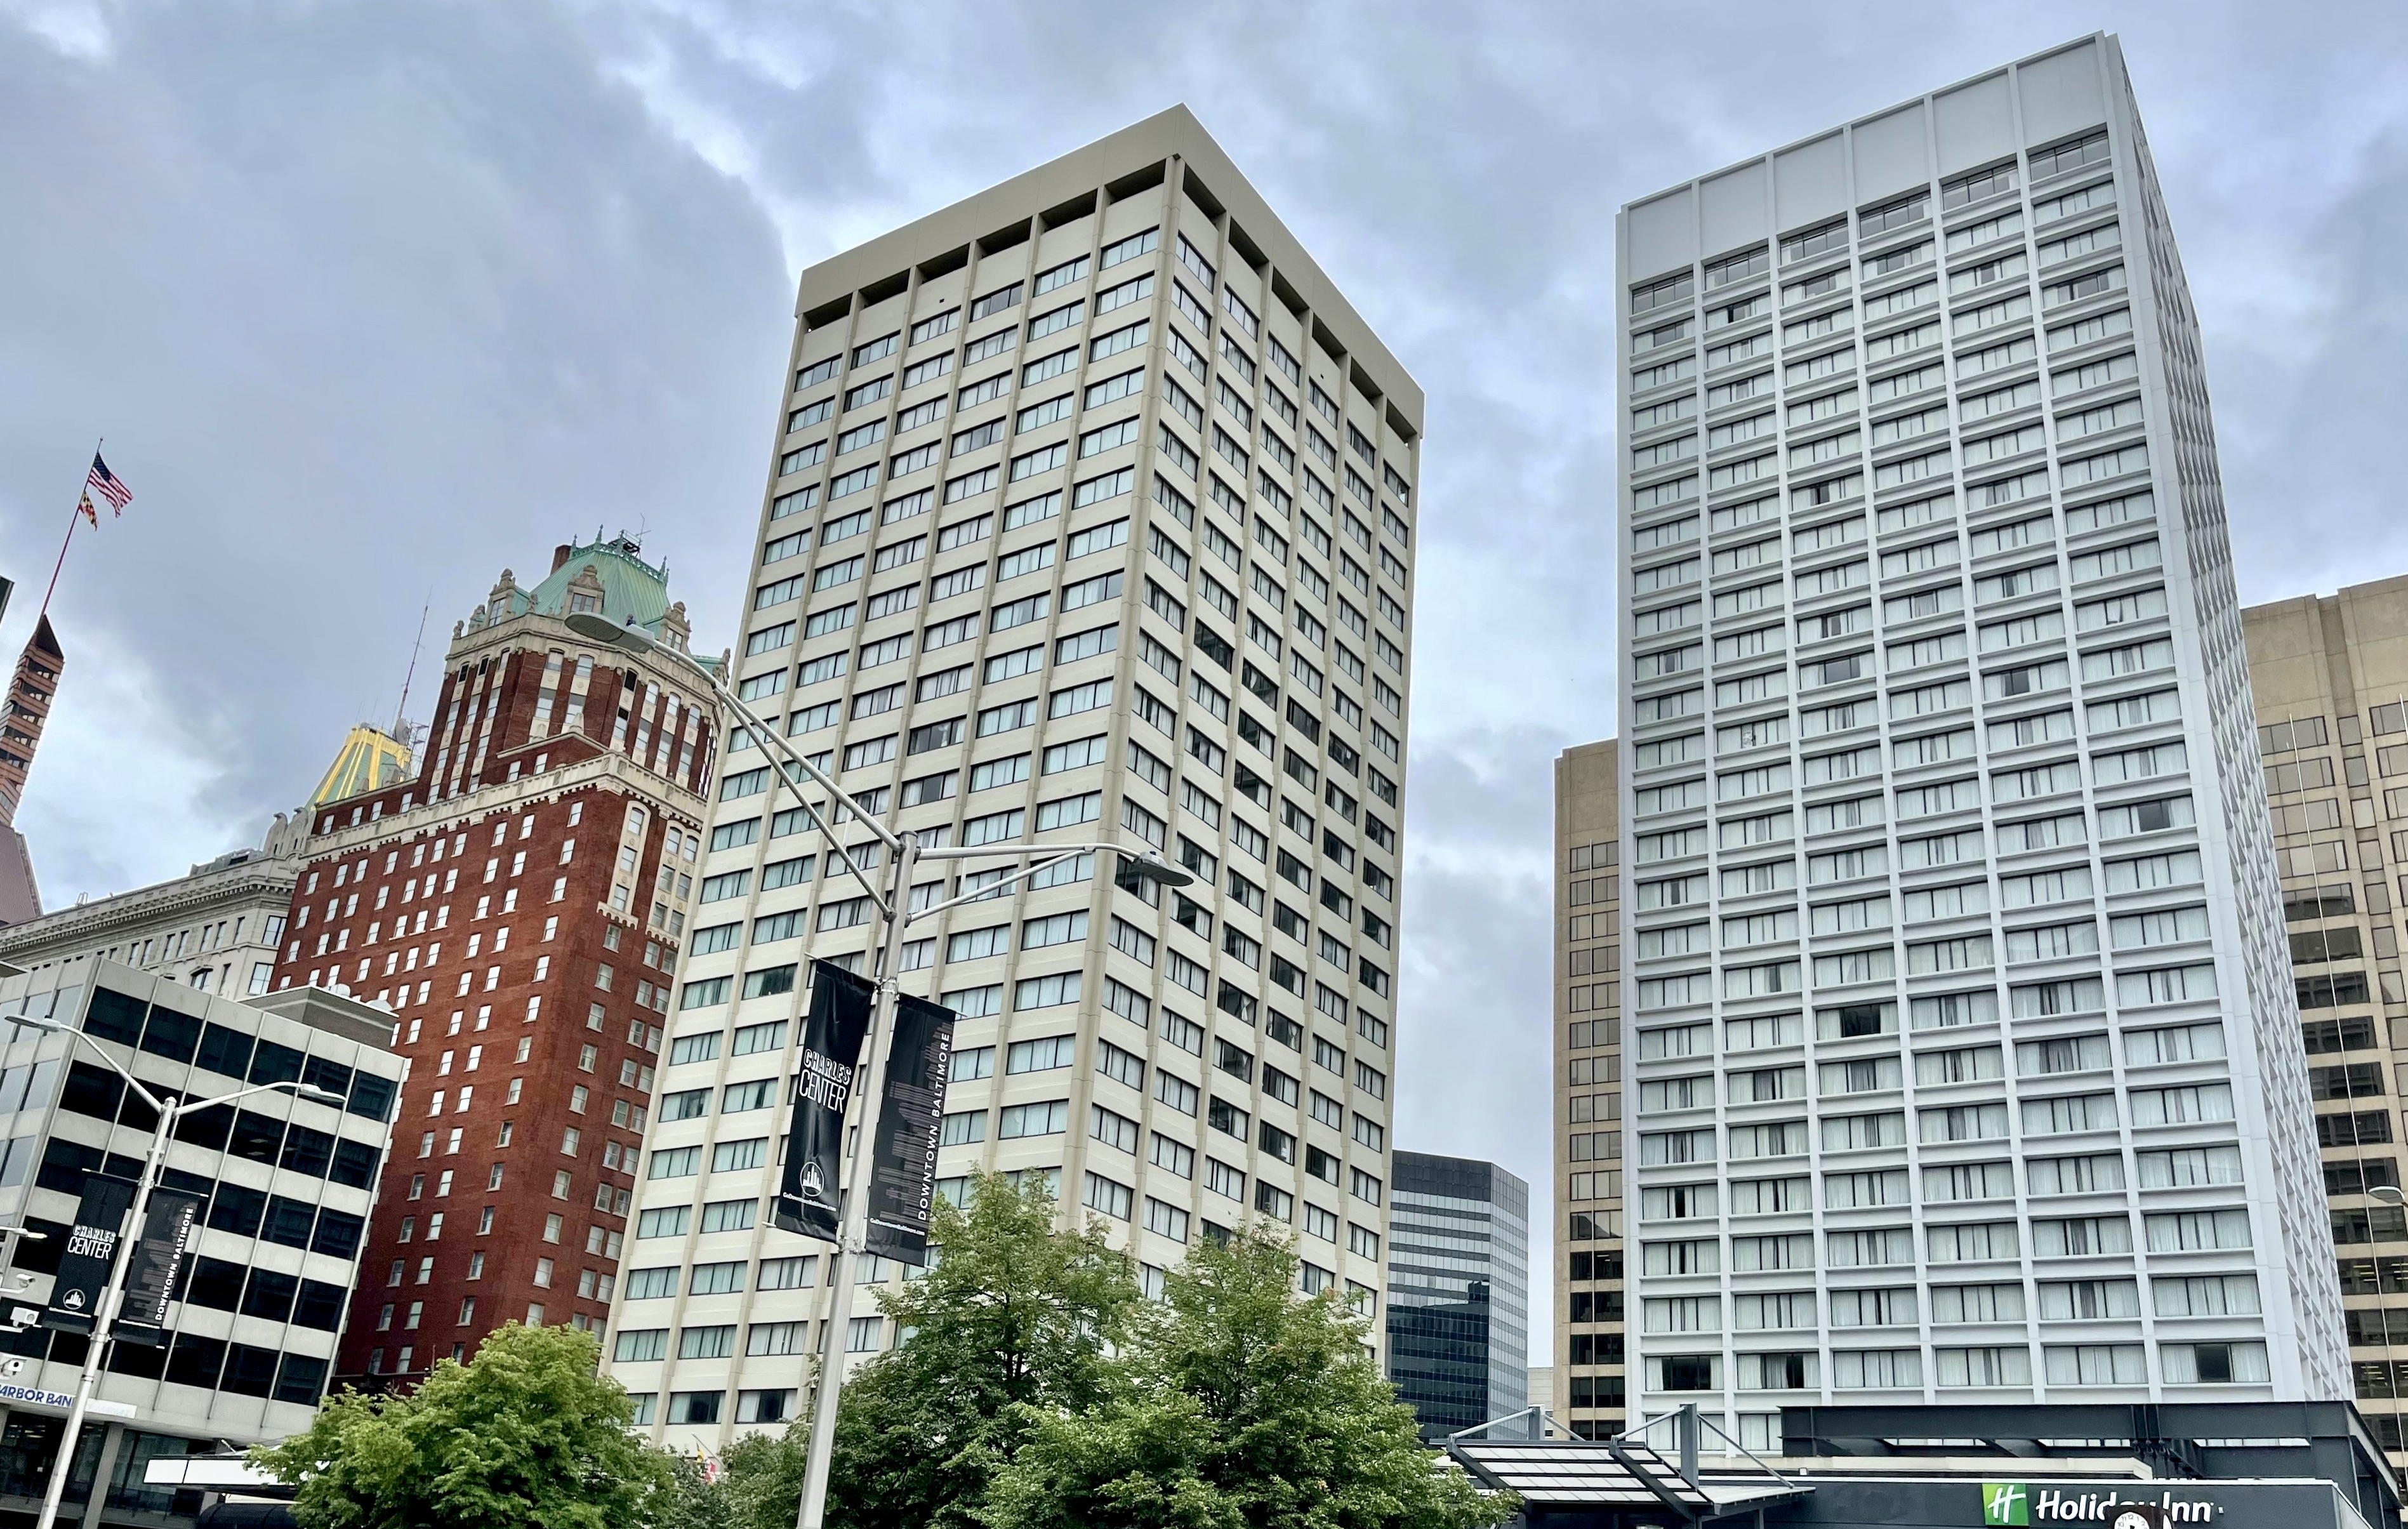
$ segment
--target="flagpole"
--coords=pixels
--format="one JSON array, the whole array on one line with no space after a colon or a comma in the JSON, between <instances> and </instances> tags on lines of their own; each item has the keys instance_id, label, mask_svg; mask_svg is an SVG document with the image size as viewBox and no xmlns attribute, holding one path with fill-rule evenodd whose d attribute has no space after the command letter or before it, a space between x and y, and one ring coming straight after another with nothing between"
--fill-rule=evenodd
<instances>
[{"instance_id":1,"label":"flagpole","mask_svg":"<svg viewBox=\"0 0 2408 1529\"><path fill-rule=\"evenodd\" d=\"M64 558L71 543L77 519L82 512L84 493L79 481L79 499L71 509L69 526L41 607L36 619L46 614L63 568ZM94 458L98 459L105 437L98 437L95 442ZM87 479L91 474L88 466Z\"/></svg>"}]
</instances>

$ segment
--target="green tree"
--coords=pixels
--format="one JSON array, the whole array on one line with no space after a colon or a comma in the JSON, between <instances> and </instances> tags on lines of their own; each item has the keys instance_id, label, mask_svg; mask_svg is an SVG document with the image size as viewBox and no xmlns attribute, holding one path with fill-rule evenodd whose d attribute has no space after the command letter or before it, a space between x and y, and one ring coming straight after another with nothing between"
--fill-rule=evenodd
<instances>
[{"instance_id":1,"label":"green tree","mask_svg":"<svg viewBox=\"0 0 2408 1529\"><path fill-rule=\"evenodd\" d=\"M994 1474L1016 1453L1032 1415L1092 1409L1112 1387L1112 1348L1125 1339L1141 1299L1128 1257L1111 1249L1099 1225L1058 1231L1054 1197L1033 1177L1025 1187L984 1174L976 1179L965 1210L939 1202L929 1233L942 1255L925 1276L878 1296L882 1312L911 1336L848 1379L838 1421L829 1483L830 1522L852 1529L969 1529Z\"/></svg>"},{"instance_id":2,"label":"green tree","mask_svg":"<svg viewBox=\"0 0 2408 1529\"><path fill-rule=\"evenodd\" d=\"M979 1175L962 1209L942 1201L933 1207L929 1240L942 1254L924 1277L877 1295L880 1309L911 1336L849 1376L838 1418L827 1497L828 1522L837 1529L975 1529L991 1478L1016 1451L1029 1426L1018 1408L1077 1411L1096 1406L1112 1384L1111 1349L1126 1336L1140 1298L1127 1257L1110 1249L1100 1228L1056 1229L1056 1202L1039 1182L1018 1188L1001 1175ZM742 1440L724 1457L729 1529L788 1529L797 1516L810 1423L805 1417L781 1436Z\"/></svg>"},{"instance_id":3,"label":"green tree","mask_svg":"<svg viewBox=\"0 0 2408 1529\"><path fill-rule=\"evenodd\" d=\"M632 1405L622 1387L596 1375L600 1349L595 1336L565 1326L529 1328L511 1322L489 1335L469 1365L441 1361L416 1392L370 1397L348 1391L328 1400L305 1433L251 1451L251 1460L299 1489L293 1512L304 1529L624 1529L656 1522L673 1493L671 1465L629 1431Z\"/></svg>"},{"instance_id":4,"label":"green tree","mask_svg":"<svg viewBox=\"0 0 2408 1529\"><path fill-rule=\"evenodd\" d=\"M1471 1529L1501 1522L1519 1508L1514 1498L1483 1496L1458 1466L1421 1448L1412 1410L1398 1402L1363 1347L1364 1324L1329 1293L1297 1300L1297 1262L1291 1243L1253 1229L1222 1246L1202 1245L1168 1278L1167 1304L1142 1322L1128 1358L1129 1383L1085 1411L1019 1409L1027 1436L1010 1463L996 1474L982 1518L991 1529Z\"/></svg>"},{"instance_id":5,"label":"green tree","mask_svg":"<svg viewBox=\"0 0 2408 1529\"><path fill-rule=\"evenodd\" d=\"M795 1424L783 1435L758 1434L738 1439L722 1456L723 1479L715 1486L724 1517L710 1529L793 1529L797 1518L807 1458L809 1420Z\"/></svg>"},{"instance_id":6,"label":"green tree","mask_svg":"<svg viewBox=\"0 0 2408 1529\"><path fill-rule=\"evenodd\" d=\"M665 1459L671 1476L666 1490L657 1494L646 1529L736 1529L726 1476L713 1481L704 1460L695 1455L667 1452Z\"/></svg>"}]
</instances>

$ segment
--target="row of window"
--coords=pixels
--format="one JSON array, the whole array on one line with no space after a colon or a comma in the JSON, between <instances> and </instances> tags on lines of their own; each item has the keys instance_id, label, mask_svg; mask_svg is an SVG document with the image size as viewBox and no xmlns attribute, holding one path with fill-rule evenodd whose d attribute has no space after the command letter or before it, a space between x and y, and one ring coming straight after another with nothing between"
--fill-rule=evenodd
<instances>
[{"instance_id":1,"label":"row of window","mask_svg":"<svg viewBox=\"0 0 2408 1529\"><path fill-rule=\"evenodd\" d=\"M1860 390L1852 380L1838 389L1787 405L1788 467L1794 472L1856 456L1864 450L1868 432L1873 450L1949 435L1952 418L1946 398L1862 423L1841 419L1858 412ZM2039 408L2042 384L2035 378L1980 393L1960 393L1955 403L1962 462L1969 469L2042 449L2050 442L2049 423L2038 415L2019 423L1995 428L1988 422ZM2089 400L2053 418L2055 440L2060 450L2143 423L2138 397L2106 401ZM2089 393L2137 377L2137 359L2128 352L2050 374L2055 395ZM1712 425L1702 442L1711 458L1784 436L1769 409ZM1697 459L1700 437L1692 431L1633 447L1633 472L1687 464ZM1942 370L1933 365L1875 379L1869 387L1875 405L1940 387ZM1770 372L1713 388L1708 398L1727 405L1766 395L1771 383ZM1656 425L1691 417L1696 396L1690 393L1642 410ZM1862 492L1839 486L1792 503L1800 511ZM1638 507L1647 508L1670 502L1680 490L1651 491ZM1818 429L1832 432L1803 442L1794 438ZM1750 479L1730 473L1718 487ZM1773 468L1760 464L1752 476L1768 476ZM1642 536L1641 545L1659 544L1659 538Z\"/></svg>"},{"instance_id":2,"label":"row of window","mask_svg":"<svg viewBox=\"0 0 2408 1529\"><path fill-rule=\"evenodd\" d=\"M293 1082L345 1099L348 1111L380 1122L388 1120L398 1085L394 1080L216 1024L102 987L94 991L81 1026L88 1035L252 1084ZM0 1107L6 1107L7 1082L0 1079Z\"/></svg>"},{"instance_id":3,"label":"row of window","mask_svg":"<svg viewBox=\"0 0 2408 1529\"><path fill-rule=\"evenodd\" d=\"M2018 1193L2014 1163L2000 1160L1928 1165L1922 1169L1919 1196L1910 1169L1895 1168L1825 1172L1819 1207L1830 1211L2014 1199ZM1805 1177L1787 1179L1648 1185L1640 1190L1639 1217L1644 1222L1663 1222L1734 1217L1808 1214L1814 1207ZM2062 1157L2025 1158L2023 1193L2035 1198L2122 1193L2128 1185L2123 1156L2114 1151ZM2236 1150L2229 1147L2196 1150L2229 1171L2218 1182L2237 1182ZM2164 1179L2174 1173L2162 1153L2143 1153L2143 1169L2154 1178ZM2384 1240L2408 1239L2408 1226L2386 1226ZM2144 1188L2194 1188L2180 1182L2148 1184ZM2362 1230L2348 1241L2372 1241L2376 1234Z\"/></svg>"},{"instance_id":4,"label":"row of window","mask_svg":"<svg viewBox=\"0 0 2408 1529\"><path fill-rule=\"evenodd\" d=\"M2035 182L2108 161L2111 150L2103 126L2027 152L2029 175ZM1940 208L1947 213L2015 190L2019 183L2016 163L2013 160L1953 177L1941 185ZM1866 238L1929 217L1931 193L1928 185L1860 208L1856 215L1856 237ZM1784 264L1803 260L1848 246L1850 219L1844 214L1783 236L1780 240ZM1704 264L1703 283L1706 292L1728 287L1765 274L1770 268L1770 246L1760 245ZM1631 290L1631 312L1646 312L1691 300L1697 288L1694 274L1684 272L1634 285ZM2101 185L2112 195L2112 181Z\"/></svg>"},{"instance_id":5,"label":"row of window","mask_svg":"<svg viewBox=\"0 0 2408 1529\"><path fill-rule=\"evenodd\" d=\"M347 1260L357 1258L366 1224L365 1217L173 1168L164 1169L160 1183L204 1197L202 1219L211 1228ZM54 1136L45 1148L36 1178L38 1186L79 1196L89 1174L99 1172L140 1179L141 1162ZM26 1250L16 1254L17 1266L33 1268L41 1255ZM11 1143L9 1165L22 1181L15 1143ZM61 1228L53 1241L63 1240L67 1228ZM46 1256L56 1259L54 1247Z\"/></svg>"},{"instance_id":6,"label":"row of window","mask_svg":"<svg viewBox=\"0 0 2408 1529\"><path fill-rule=\"evenodd\" d=\"M1828 1383L1823 1378L1822 1356L1816 1351L1732 1355L1733 1383L1740 1392L1817 1390L1923 1389L1926 1358L1920 1350L1831 1350ZM2159 1379L2169 1385L2264 1384L2272 1378L2263 1342L2158 1342ZM2146 1387L2150 1380L2143 1345L2137 1343L2042 1345L2041 1379L2051 1387L2091 1386ZM1941 1347L1930 1351L1931 1383L1941 1389L2029 1387L2035 1378L2028 1346ZM1646 1359L1646 1390L1653 1392L1718 1392L1724 1389L1723 1355L1670 1355Z\"/></svg>"},{"instance_id":7,"label":"row of window","mask_svg":"<svg viewBox=\"0 0 2408 1529\"><path fill-rule=\"evenodd\" d=\"M2231 1086L2224 1082L2128 1089L2119 1111L2116 1093L2110 1091L2006 1101L1925 1107L1913 1111L1916 1140L1926 1146L2009 1139L2009 1121L2019 1116L2023 1138L2115 1132L2128 1122L2136 1129L2231 1122L2235 1118ZM1909 1143L1908 1110L1877 1110L1854 1114L1823 1113L1814 1121L1796 1119L1640 1133L1640 1163L1648 1167L1715 1163L1717 1136L1727 1137L1727 1161L1733 1165L1769 1159L1902 1148ZM2201 1149L2205 1172L2217 1171L2214 1150ZM1656 1112L1710 1108L1711 1100ZM1984 1189L2003 1193L2004 1178ZM2111 1171L2105 1165L2094 1165L2101 1176ZM2160 1166L2153 1171L2185 1171Z\"/></svg>"},{"instance_id":8,"label":"row of window","mask_svg":"<svg viewBox=\"0 0 2408 1529\"><path fill-rule=\"evenodd\" d=\"M1801 1063L1753 1069L1647 1078L1638 1085L1640 1113L1711 1107L1715 1102L1715 1079L1719 1075L1724 1103L1742 1104L1801 1100L1808 1096L1808 1068ZM2223 1060L2227 1054L2221 1022L2123 1031L2124 1064L2129 1068ZM2114 1051L2107 1033L2092 1033L2020 1041L2014 1046L2016 1077L2026 1079L2112 1070ZM1917 1088L1998 1080L2006 1077L2006 1047L1991 1044L1914 1050L1912 1071ZM1852 1046L1848 1059L1817 1064L1818 1096L1828 1097L1901 1089L1910 1070L1895 1050L1871 1052ZM2365 1072L2363 1093L2381 1094L2381 1064L2368 1063L2311 1070L2331 1076L2331 1089L2340 1090L2339 1077ZM2350 1097L2351 1093L2317 1088L2317 1097ZM1595 1064L1576 1060L1574 1083L1587 1081L1577 1074ZM1660 1041L1668 1032L1650 1032Z\"/></svg>"},{"instance_id":9,"label":"row of window","mask_svg":"<svg viewBox=\"0 0 2408 1529\"><path fill-rule=\"evenodd\" d=\"M2217 995L2217 981L2213 965L2201 964L2114 972L2116 1004L2123 1008L2208 1000ZM1997 964L1991 936L1985 935L1908 944L1905 972L1910 977L1977 971ZM1732 1000L1798 994L1808 969L1797 959L1720 966L1719 996ZM1889 947L1815 957L1811 975L1814 988L1892 982L1899 973ZM1635 1006L1641 1011L1710 1004L1717 995L1713 972L1698 971L1639 979ZM2067 987L2086 983L2089 993L2063 994L2075 1007L2097 1009L2100 985L2097 978L2062 979Z\"/></svg>"},{"instance_id":10,"label":"row of window","mask_svg":"<svg viewBox=\"0 0 2408 1529\"><path fill-rule=\"evenodd\" d=\"M1984 250L1973 264L1958 263L1949 275L1945 297L1952 338L1981 335L2033 314L2028 261L2018 237L2014 250ZM1795 349L1855 330L1858 305L1852 300L1844 266L1781 291L1782 307L1795 309L1828 298L1820 310L1781 324L1779 338L1784 349ZM1732 337L1709 352L1708 369L1766 356L1772 350L1772 293L1760 291L1752 297L1710 309L1705 316L1705 333L1727 332ZM1866 324L1942 306L1942 282L1937 275L1867 292L1860 304ZM2042 284L2040 307L2044 310L2124 292L2127 287L2125 266L2119 261ZM2120 229L2112 221L2041 245L2040 257L2043 267L2120 250ZM1684 319L1634 335L1633 352L1650 353L1687 342L1694 332L1690 320ZM1888 268L1867 275L1885 277L1932 262L1934 247L1927 241L1885 253L1876 264ZM1877 337L1887 344L1882 359L1938 339L1936 313L1933 322L1914 332ZM1991 240L2021 234L2019 216L1984 226ZM1810 369L1795 381L1813 381L1819 373ZM1851 363L1835 359L1834 369Z\"/></svg>"},{"instance_id":11,"label":"row of window","mask_svg":"<svg viewBox=\"0 0 2408 1529\"><path fill-rule=\"evenodd\" d=\"M2028 1307L2042 1321L2133 1320L2143 1315L2139 1282L2128 1278L2036 1281L2029 1303L2021 1283L1932 1287L1928 1304L1933 1322L1966 1324L2025 1321ZM1819 1326L1818 1310L1828 1312L1828 1325L1838 1330L1917 1326L1924 1310L1923 1293L1911 1286L1873 1289L1831 1289L1820 1293L1805 1291L1742 1293L1729 1298L1733 1331L1813 1330ZM2151 1307L2155 1316L2169 1319L2260 1314L2262 1309L2255 1275L2153 1276ZM1642 1330L1648 1334L1723 1331L1724 1296L1707 1294L1642 1300Z\"/></svg>"},{"instance_id":12,"label":"row of window","mask_svg":"<svg viewBox=\"0 0 2408 1529\"><path fill-rule=\"evenodd\" d=\"M330 1363L322 1356L280 1350L179 1332L165 1348L121 1341L109 1345L105 1364L110 1373L314 1408L323 1391ZM0 1336L0 1350L37 1362L80 1366L87 1357L90 1338L31 1326L11 1336ZM67 1229L61 1226L54 1235L64 1236Z\"/></svg>"},{"instance_id":13,"label":"row of window","mask_svg":"<svg viewBox=\"0 0 2408 1529\"><path fill-rule=\"evenodd\" d=\"M1733 1273L1864 1267L1911 1268L1916 1265L1915 1227L1832 1229L1822 1234L1785 1232L1645 1242L1641 1247L1642 1272L1651 1278L1721 1274L1727 1240ZM1926 1264L1933 1267L1977 1262L2015 1262L2028 1249L2034 1259L2128 1257L2136 1250L2130 1216L2120 1211L2112 1214L1923 1225ZM2238 1207L2145 1213L2143 1247L2150 1255L2245 1250L2251 1248L2248 1212ZM2011 1320L1950 1317L1936 1313L1939 1321ZM2213 1308L2198 1314L2227 1315L2229 1310Z\"/></svg>"}]
</instances>

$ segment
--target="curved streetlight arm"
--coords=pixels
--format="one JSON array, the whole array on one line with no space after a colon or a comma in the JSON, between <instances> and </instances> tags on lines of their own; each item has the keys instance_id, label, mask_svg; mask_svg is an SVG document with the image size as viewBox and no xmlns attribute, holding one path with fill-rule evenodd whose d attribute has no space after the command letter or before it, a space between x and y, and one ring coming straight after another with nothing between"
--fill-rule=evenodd
<instances>
[{"instance_id":1,"label":"curved streetlight arm","mask_svg":"<svg viewBox=\"0 0 2408 1529\"><path fill-rule=\"evenodd\" d=\"M844 866L885 913L893 914L882 893L838 837L818 807L804 796L790 765L797 766L813 780L830 792L893 852L899 848L899 840L810 759L798 751L695 660L681 655L709 683L721 705L736 713L755 743L768 754L773 744L777 752L785 755L784 764L772 759L772 772L784 784L813 826L817 828Z\"/></svg>"},{"instance_id":2,"label":"curved streetlight arm","mask_svg":"<svg viewBox=\"0 0 2408 1529\"><path fill-rule=\"evenodd\" d=\"M907 908L900 916L900 922L907 926L919 920L931 917L958 906L995 896L1014 884L1050 868L1092 851L1092 847L1072 847L1064 852L1023 865L1020 869L992 883L922 908ZM926 858L929 851L922 851L922 858Z\"/></svg>"},{"instance_id":3,"label":"curved streetlight arm","mask_svg":"<svg viewBox=\"0 0 2408 1529\"><path fill-rule=\"evenodd\" d=\"M988 885L923 908L908 909L900 917L905 924L967 903L996 895L1000 890L1085 853L1111 853L1118 855L1142 878L1170 887L1191 886L1197 879L1183 867L1171 865L1152 850L1134 850L1117 843L1016 844L920 850L917 859L965 862L983 859L1028 862L1021 869Z\"/></svg>"},{"instance_id":4,"label":"curved streetlight arm","mask_svg":"<svg viewBox=\"0 0 2408 1529\"><path fill-rule=\"evenodd\" d=\"M1042 844L1025 843L1005 843L984 846L942 848L924 848L919 854L921 861L948 860L962 861L984 859L1007 860L1030 858L1035 856L1105 851L1131 854L1137 853L1121 845L1109 843Z\"/></svg>"},{"instance_id":5,"label":"curved streetlight arm","mask_svg":"<svg viewBox=\"0 0 2408 1529\"><path fill-rule=\"evenodd\" d=\"M756 743L768 754L772 748L850 809L892 853L899 851L902 843L896 834L868 813L826 773L752 711L714 672L683 650L659 642L635 624L620 625L594 613L577 613L566 618L566 624L580 636L633 653L667 653L700 678L724 709L735 713ZM804 797L788 768L774 769L840 861L883 913L891 917L895 909L836 836L817 807Z\"/></svg>"},{"instance_id":6,"label":"curved streetlight arm","mask_svg":"<svg viewBox=\"0 0 2408 1529\"><path fill-rule=\"evenodd\" d=\"M289 1091L294 1097L335 1108L344 1108L346 1100L313 1085L291 1081L278 1081L250 1087L226 1094L202 1098L191 1098L166 1110L167 1115L177 1117L226 1104L254 1094L270 1092Z\"/></svg>"},{"instance_id":7,"label":"curved streetlight arm","mask_svg":"<svg viewBox=\"0 0 2408 1529\"><path fill-rule=\"evenodd\" d=\"M174 1112L174 1107L154 1093L129 1070L111 1056L86 1032L50 1021L16 1015L11 1022L39 1030L69 1036L71 1053L74 1042L81 1041L101 1063L120 1075L153 1111L165 1117Z\"/></svg>"}]
</instances>

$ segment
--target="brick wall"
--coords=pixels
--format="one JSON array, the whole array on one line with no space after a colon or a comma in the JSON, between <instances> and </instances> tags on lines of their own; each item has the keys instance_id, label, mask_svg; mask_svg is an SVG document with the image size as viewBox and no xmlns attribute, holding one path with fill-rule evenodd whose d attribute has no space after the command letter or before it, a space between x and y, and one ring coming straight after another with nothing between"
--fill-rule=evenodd
<instances>
[{"instance_id":1,"label":"brick wall","mask_svg":"<svg viewBox=\"0 0 2408 1529\"><path fill-rule=\"evenodd\" d=\"M627 765L641 729L631 723L619 751L609 750L625 675L597 668L581 716L555 703L556 725L592 730L529 738L545 652L523 650L494 656L494 674L454 665L419 779L321 812L297 887L275 984L319 983L387 1004L399 1019L398 1049L410 1061L337 1368L338 1378L422 1374L437 1358L469 1355L485 1334L510 1320L603 1326L628 1228L626 1220L691 879L702 804L684 785ZM452 700L477 677L497 696L480 771L437 803L437 736L474 750L482 703L452 732ZM685 779L709 768L708 730ZM659 760L666 743L655 726L647 753ZM657 691L632 722L661 711Z\"/></svg>"}]
</instances>

